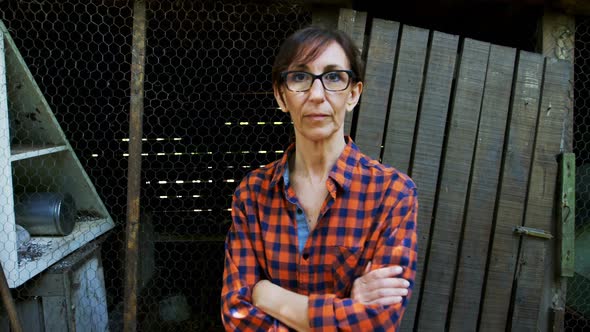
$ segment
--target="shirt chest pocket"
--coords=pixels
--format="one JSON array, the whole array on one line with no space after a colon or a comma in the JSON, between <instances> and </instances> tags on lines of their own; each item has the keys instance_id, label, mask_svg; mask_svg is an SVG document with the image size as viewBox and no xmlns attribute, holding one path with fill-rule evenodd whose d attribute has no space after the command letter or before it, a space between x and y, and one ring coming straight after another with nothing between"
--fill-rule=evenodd
<instances>
[{"instance_id":1,"label":"shirt chest pocket","mask_svg":"<svg viewBox=\"0 0 590 332\"><path fill-rule=\"evenodd\" d=\"M333 281L333 291L336 296L340 298L349 297L354 280L361 275L365 264L361 259L362 248L358 247L336 246L330 246L328 252L327 268L330 268L332 272Z\"/></svg>"}]
</instances>

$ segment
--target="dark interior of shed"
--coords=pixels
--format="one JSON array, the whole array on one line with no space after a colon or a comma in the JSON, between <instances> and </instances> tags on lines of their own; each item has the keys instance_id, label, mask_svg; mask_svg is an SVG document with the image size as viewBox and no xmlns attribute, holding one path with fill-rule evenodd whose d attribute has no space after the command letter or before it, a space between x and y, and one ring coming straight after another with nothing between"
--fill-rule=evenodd
<instances>
[{"instance_id":1,"label":"dark interior of shed","mask_svg":"<svg viewBox=\"0 0 590 332\"><path fill-rule=\"evenodd\" d=\"M367 12L372 17L397 21L401 23L457 35L529 51L535 51L537 25L544 12L543 0L522 0L518 1L500 0L477 0L473 1L459 0L436 1L430 0L404 1L370 1L354 0L351 5L354 10Z\"/></svg>"}]
</instances>

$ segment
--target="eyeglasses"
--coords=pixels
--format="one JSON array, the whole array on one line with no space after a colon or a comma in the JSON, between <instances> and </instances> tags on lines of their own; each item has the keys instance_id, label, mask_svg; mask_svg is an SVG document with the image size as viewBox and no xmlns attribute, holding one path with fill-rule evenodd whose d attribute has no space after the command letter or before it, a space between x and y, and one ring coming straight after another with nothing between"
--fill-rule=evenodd
<instances>
[{"instance_id":1,"label":"eyeglasses","mask_svg":"<svg viewBox=\"0 0 590 332\"><path fill-rule=\"evenodd\" d=\"M295 92L304 92L310 89L316 79L320 79L324 89L328 91L341 91L347 89L352 78L354 78L354 73L350 70L333 70L317 75L308 72L300 71L287 71L281 73L281 77L288 90Z\"/></svg>"}]
</instances>

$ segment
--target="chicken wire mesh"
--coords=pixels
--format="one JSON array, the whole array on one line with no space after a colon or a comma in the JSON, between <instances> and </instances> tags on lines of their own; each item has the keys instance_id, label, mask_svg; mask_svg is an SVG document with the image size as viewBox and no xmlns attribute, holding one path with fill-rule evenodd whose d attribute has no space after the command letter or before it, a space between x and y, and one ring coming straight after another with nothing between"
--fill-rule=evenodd
<instances>
[{"instance_id":1,"label":"chicken wire mesh","mask_svg":"<svg viewBox=\"0 0 590 332\"><path fill-rule=\"evenodd\" d=\"M590 17L577 17L575 27L574 68L574 135L573 148L576 155L576 180L575 257L575 272L574 277L568 280L566 304L565 331L580 331L590 329Z\"/></svg>"},{"instance_id":2,"label":"chicken wire mesh","mask_svg":"<svg viewBox=\"0 0 590 332\"><path fill-rule=\"evenodd\" d=\"M20 53L5 68L20 67L24 73L7 73L8 98L0 99L7 104L9 119L0 118L2 146L7 162L0 166L4 172L2 198L4 231L0 254L8 279L18 279L12 291L17 302L28 304L19 310L25 331L44 325L46 330L121 330L123 326L125 222L126 216L131 44L134 1L86 1L0 0L0 17L13 41L13 52ZM310 10L296 1L185 1L146 1L147 24L142 159L140 253L138 273L138 329L143 331L190 330L220 330L219 303L223 265L223 239L229 226L231 193L247 171L277 159L290 141L289 119L275 105L270 78L273 57L281 41L295 30L311 22ZM46 218L72 215L75 226L71 234L46 237L34 233L15 256L17 242L15 222L22 223L23 217L10 217L20 204L36 204L46 208ZM65 266L62 258L79 247L87 251ZM72 286L58 294L50 293L57 282ZM49 196L45 201L33 200L39 192ZM74 203L66 204L65 194L69 194ZM50 203L62 207L48 210Z\"/></svg>"},{"instance_id":3,"label":"chicken wire mesh","mask_svg":"<svg viewBox=\"0 0 590 332\"><path fill-rule=\"evenodd\" d=\"M13 46L5 41L6 59L7 80L7 96L0 94L0 106L7 104L9 119L0 117L0 136L3 140L0 169L13 176L2 176L0 200L4 216L0 256L15 298L29 309L20 309L25 331L44 324L48 330L118 330L122 328L128 137L129 92L133 1L84 1L0 0L0 17L13 41ZM230 222L229 205L232 191L246 172L278 158L290 140L289 119L276 109L270 81L272 58L281 41L294 30L311 22L311 12L296 1L184 1L147 1L147 21L141 207L138 322L140 330L218 330L224 234ZM576 276L568 282L565 328L570 331L590 329L590 227L588 222L590 207L590 126L590 18L577 17L575 30L574 149L576 156ZM44 204L63 202L63 216L71 209L76 226L69 235L47 238L35 234L31 235L14 226L23 204L41 204L37 194L45 194ZM48 280L74 284L74 293L48 294ZM63 258L80 247L76 257ZM68 203L63 193L70 193L73 203ZM572 45L560 45L566 52ZM52 319L41 323L43 315Z\"/></svg>"}]
</instances>

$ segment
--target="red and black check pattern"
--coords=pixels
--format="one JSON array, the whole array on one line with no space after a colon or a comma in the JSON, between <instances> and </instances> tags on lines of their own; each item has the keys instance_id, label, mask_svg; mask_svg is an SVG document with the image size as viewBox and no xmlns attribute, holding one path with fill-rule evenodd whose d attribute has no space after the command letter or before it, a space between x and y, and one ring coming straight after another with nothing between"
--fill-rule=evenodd
<instances>
[{"instance_id":1,"label":"red and black check pattern","mask_svg":"<svg viewBox=\"0 0 590 332\"><path fill-rule=\"evenodd\" d=\"M249 173L238 186L233 197L232 210L233 223L228 233L225 245L225 265L222 294L222 319L227 331L289 331L288 327L251 304L251 290L258 280L267 279L284 288L309 296L309 317L312 330L391 331L397 329L413 288L417 261L417 193L413 181L406 175L391 167L385 166L361 153L350 138L347 145L331 172L326 183L330 194L323 206L316 227L310 234L302 253L298 249L296 214L296 197L292 187L284 187L283 174L289 155L295 151L294 145L289 147L282 159ZM361 276L368 261L372 261L372 269L397 264L405 268L401 277L410 281L410 294L399 304L384 307L380 305L364 305L351 299L350 294L353 281Z\"/></svg>"}]
</instances>

